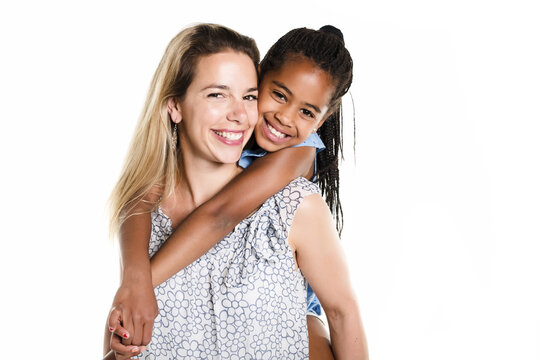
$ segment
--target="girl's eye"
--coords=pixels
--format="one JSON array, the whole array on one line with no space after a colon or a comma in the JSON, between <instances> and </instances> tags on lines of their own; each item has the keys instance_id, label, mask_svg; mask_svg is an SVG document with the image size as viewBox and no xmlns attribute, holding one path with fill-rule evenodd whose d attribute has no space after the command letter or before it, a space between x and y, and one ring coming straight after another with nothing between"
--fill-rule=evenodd
<instances>
[{"instance_id":1,"label":"girl's eye","mask_svg":"<svg viewBox=\"0 0 540 360\"><path fill-rule=\"evenodd\" d=\"M274 90L273 92L272 90L273 95L278 99L283 101L287 101L285 100L287 99L285 95L278 91Z\"/></svg>"},{"instance_id":2,"label":"girl's eye","mask_svg":"<svg viewBox=\"0 0 540 360\"><path fill-rule=\"evenodd\" d=\"M209 96L207 97L220 98L224 97L225 96L221 93L211 93L207 95Z\"/></svg>"},{"instance_id":3,"label":"girl's eye","mask_svg":"<svg viewBox=\"0 0 540 360\"><path fill-rule=\"evenodd\" d=\"M246 95L244 98L244 100L252 101L256 101L258 99L256 95Z\"/></svg>"},{"instance_id":4,"label":"girl's eye","mask_svg":"<svg viewBox=\"0 0 540 360\"><path fill-rule=\"evenodd\" d=\"M310 111L306 109L301 109L301 113L306 116L313 118L315 117L313 113Z\"/></svg>"}]
</instances>

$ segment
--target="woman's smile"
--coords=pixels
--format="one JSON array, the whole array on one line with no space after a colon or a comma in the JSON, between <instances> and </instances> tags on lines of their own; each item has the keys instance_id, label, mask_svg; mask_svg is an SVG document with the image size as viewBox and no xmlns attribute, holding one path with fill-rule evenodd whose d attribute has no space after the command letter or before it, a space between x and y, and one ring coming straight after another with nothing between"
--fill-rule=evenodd
<instances>
[{"instance_id":1,"label":"woman's smile","mask_svg":"<svg viewBox=\"0 0 540 360\"><path fill-rule=\"evenodd\" d=\"M243 145L244 137L244 131L228 130L213 130L214 133L218 139L219 140L227 145Z\"/></svg>"}]
</instances>

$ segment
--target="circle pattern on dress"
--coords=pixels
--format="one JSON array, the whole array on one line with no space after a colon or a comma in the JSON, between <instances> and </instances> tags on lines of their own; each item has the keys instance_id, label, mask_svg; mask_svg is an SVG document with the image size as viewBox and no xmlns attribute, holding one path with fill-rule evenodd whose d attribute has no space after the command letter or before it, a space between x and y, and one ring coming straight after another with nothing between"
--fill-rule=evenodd
<instances>
[{"instance_id":1,"label":"circle pattern on dress","mask_svg":"<svg viewBox=\"0 0 540 360\"><path fill-rule=\"evenodd\" d=\"M296 266L288 240L289 231L297 209L305 196L320 193L318 186L303 178L297 178L279 192L270 198L253 214L237 225L234 230L199 259L167 280L155 289L159 312L155 320L152 339L146 350L139 358L151 360L180 359L308 359L309 355L306 316L306 280ZM172 233L171 220L159 208L152 212L152 232L149 247L150 256L154 255Z\"/></svg>"}]
</instances>

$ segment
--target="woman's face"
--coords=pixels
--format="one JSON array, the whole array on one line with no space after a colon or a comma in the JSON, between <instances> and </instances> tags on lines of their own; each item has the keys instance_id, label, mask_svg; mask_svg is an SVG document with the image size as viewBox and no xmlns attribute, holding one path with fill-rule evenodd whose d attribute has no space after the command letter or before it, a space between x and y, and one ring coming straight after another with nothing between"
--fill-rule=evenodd
<instances>
[{"instance_id":1,"label":"woman's face","mask_svg":"<svg viewBox=\"0 0 540 360\"><path fill-rule=\"evenodd\" d=\"M329 104L335 88L331 76L310 61L302 59L287 62L281 69L266 73L260 85L258 105L259 117L255 130L256 141L259 146L268 151L274 151L299 144L306 140L310 134L321 126L326 118Z\"/></svg>"},{"instance_id":2,"label":"woman's face","mask_svg":"<svg viewBox=\"0 0 540 360\"><path fill-rule=\"evenodd\" d=\"M236 163L240 157L242 149L251 135L257 120L257 75L252 60L246 54L230 51L225 51L218 53L201 57L197 64L194 78L182 100L172 109L169 105L169 111L174 122L179 119L179 130L181 149L184 155L200 157L212 162L221 163Z\"/></svg>"}]
</instances>

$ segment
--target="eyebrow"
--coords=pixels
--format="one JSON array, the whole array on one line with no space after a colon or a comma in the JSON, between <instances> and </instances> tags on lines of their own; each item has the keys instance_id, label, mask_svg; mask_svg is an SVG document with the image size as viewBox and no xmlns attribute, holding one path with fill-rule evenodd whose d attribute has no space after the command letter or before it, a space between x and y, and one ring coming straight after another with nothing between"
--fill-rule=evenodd
<instances>
[{"instance_id":1,"label":"eyebrow","mask_svg":"<svg viewBox=\"0 0 540 360\"><path fill-rule=\"evenodd\" d=\"M274 80L272 80L272 83L281 88L287 93L290 95L288 96L293 96L293 92L282 83ZM308 107L311 107L315 112L320 113L321 113L321 111L319 107L315 105L306 102L302 103Z\"/></svg>"},{"instance_id":2,"label":"eyebrow","mask_svg":"<svg viewBox=\"0 0 540 360\"><path fill-rule=\"evenodd\" d=\"M202 91L210 89L218 89L230 91L230 87L226 85L212 84L202 89ZM247 89L248 94L250 92L257 91L258 89L257 87L254 87Z\"/></svg>"}]
</instances>

